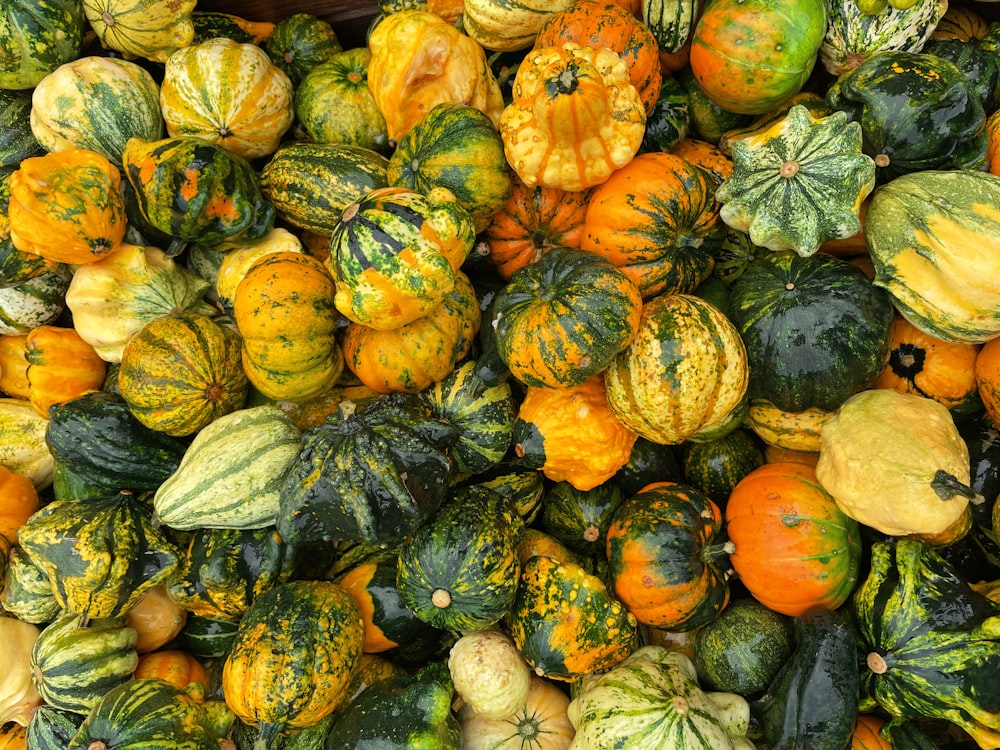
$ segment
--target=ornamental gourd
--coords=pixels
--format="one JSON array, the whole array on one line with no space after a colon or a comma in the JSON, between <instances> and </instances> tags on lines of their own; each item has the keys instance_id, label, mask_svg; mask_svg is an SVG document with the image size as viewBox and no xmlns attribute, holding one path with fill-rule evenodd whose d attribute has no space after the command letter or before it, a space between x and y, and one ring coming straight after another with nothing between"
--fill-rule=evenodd
<instances>
[{"instance_id":1,"label":"ornamental gourd","mask_svg":"<svg viewBox=\"0 0 1000 750\"><path fill-rule=\"evenodd\" d=\"M294 119L293 88L288 76L272 63L266 52L255 44L242 43L222 37L180 48L166 59L160 90L160 105L168 134L173 137L192 136L208 140L250 161L273 153Z\"/></svg>"},{"instance_id":2,"label":"ornamental gourd","mask_svg":"<svg viewBox=\"0 0 1000 750\"><path fill-rule=\"evenodd\" d=\"M860 205L875 187L875 162L862 152L861 126L841 111L817 119L803 105L794 105L785 117L763 131L735 141L732 146L733 172L719 187L715 197L723 204L719 215L729 226L748 233L753 243L772 250L791 249L802 255L812 255L825 241L849 237L861 231Z\"/></svg>"},{"instance_id":3,"label":"ornamental gourd","mask_svg":"<svg viewBox=\"0 0 1000 750\"><path fill-rule=\"evenodd\" d=\"M29 401L39 414L47 417L51 406L72 400L92 390L99 390L105 381L107 366L91 345L84 341L74 328L45 325L33 329L28 333L25 343L26 374Z\"/></svg>"},{"instance_id":4,"label":"ornamental gourd","mask_svg":"<svg viewBox=\"0 0 1000 750\"><path fill-rule=\"evenodd\" d=\"M550 14L563 10L573 4L571 0L519 0L515 2L500 2L496 0L466 0L462 13L462 25L465 32L487 50L505 52L524 50L531 47L541 26Z\"/></svg>"},{"instance_id":5,"label":"ornamental gourd","mask_svg":"<svg viewBox=\"0 0 1000 750\"><path fill-rule=\"evenodd\" d=\"M386 187L368 192L363 198L346 209L331 237L330 254L325 263L336 283L335 307L346 317L355 322L382 330L392 329L414 321L438 306L455 285L456 274L473 246L475 234L472 218L447 189L434 189L427 195L406 188Z\"/></svg>"},{"instance_id":6,"label":"ornamental gourd","mask_svg":"<svg viewBox=\"0 0 1000 750\"><path fill-rule=\"evenodd\" d=\"M460 103L477 108L497 124L504 104L499 85L488 64L484 50L477 42L437 15L425 9L416 8L391 13L375 26L368 38L368 46L372 53L368 76L368 83L379 109L385 117L388 137L393 143L436 104L443 102Z\"/></svg>"},{"instance_id":7,"label":"ornamental gourd","mask_svg":"<svg viewBox=\"0 0 1000 750\"><path fill-rule=\"evenodd\" d=\"M0 15L0 47L4 51L0 55L0 89L30 90L60 65L76 59L82 50L86 20L79 2L66 0L43 5L28 0L5 3Z\"/></svg>"},{"instance_id":8,"label":"ornamental gourd","mask_svg":"<svg viewBox=\"0 0 1000 750\"><path fill-rule=\"evenodd\" d=\"M20 251L39 255L51 261L72 264L85 264L97 261L116 249L124 239L126 218L123 198L119 190L121 175L117 167L97 152L74 148L24 160L10 178L10 199L9 212L11 241Z\"/></svg>"},{"instance_id":9,"label":"ornamental gourd","mask_svg":"<svg viewBox=\"0 0 1000 750\"><path fill-rule=\"evenodd\" d=\"M537 47L529 52L518 67L513 86L513 100L500 115L499 126L507 160L522 181L530 187L541 185L571 191L584 190L604 182L614 171L628 163L638 151L645 129L645 109L637 91L630 81L626 63L610 48L568 45Z\"/></svg>"},{"instance_id":10,"label":"ornamental gourd","mask_svg":"<svg viewBox=\"0 0 1000 750\"><path fill-rule=\"evenodd\" d=\"M194 27L192 14L197 0L84 0L83 6L86 17L103 47L121 52L126 58L144 58L154 62L163 63L175 50L189 46L194 40Z\"/></svg>"}]
</instances>

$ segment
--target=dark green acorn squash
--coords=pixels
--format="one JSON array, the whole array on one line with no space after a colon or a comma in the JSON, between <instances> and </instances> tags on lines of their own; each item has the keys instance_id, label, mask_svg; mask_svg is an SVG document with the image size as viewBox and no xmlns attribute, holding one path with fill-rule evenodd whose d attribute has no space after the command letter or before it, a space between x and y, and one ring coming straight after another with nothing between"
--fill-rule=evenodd
<instances>
[{"instance_id":1,"label":"dark green acorn squash","mask_svg":"<svg viewBox=\"0 0 1000 750\"><path fill-rule=\"evenodd\" d=\"M455 368L447 377L421 392L421 397L427 402L434 417L450 424L458 431L457 441L451 446L450 455L458 472L467 475L477 475L501 463L511 445L513 426L516 415L516 407L511 387L507 380L490 386L478 375L475 361L466 361Z\"/></svg>"},{"instance_id":2,"label":"dark green acorn squash","mask_svg":"<svg viewBox=\"0 0 1000 750\"><path fill-rule=\"evenodd\" d=\"M183 748L187 750L219 750L220 737L216 731L203 702L196 700L183 690L160 678L143 678L127 681L112 689L99 699L65 749L70 750L124 749Z\"/></svg>"},{"instance_id":3,"label":"dark green acorn squash","mask_svg":"<svg viewBox=\"0 0 1000 750\"><path fill-rule=\"evenodd\" d=\"M987 115L995 110L1000 104L1000 57L972 41L964 41L957 39L931 39L920 51L926 54L933 54L951 60L969 79L972 89L980 99Z\"/></svg>"},{"instance_id":4,"label":"dark green acorn squash","mask_svg":"<svg viewBox=\"0 0 1000 750\"><path fill-rule=\"evenodd\" d=\"M265 42L273 31L274 23L266 21L252 21L230 13L196 10L191 13L191 18L194 29L194 36L190 44L197 44L214 38L225 37L242 44L261 44Z\"/></svg>"},{"instance_id":5,"label":"dark green acorn squash","mask_svg":"<svg viewBox=\"0 0 1000 750\"><path fill-rule=\"evenodd\" d=\"M64 750L78 730L86 716L69 711L62 710L43 704L34 711L27 725L27 741L32 750Z\"/></svg>"},{"instance_id":6,"label":"dark green acorn squash","mask_svg":"<svg viewBox=\"0 0 1000 750\"><path fill-rule=\"evenodd\" d=\"M192 613L188 615L187 619L178 639L178 645L186 651L197 658L206 660L217 659L225 655L234 638L239 626L239 621L233 621L197 615Z\"/></svg>"},{"instance_id":7,"label":"dark green acorn squash","mask_svg":"<svg viewBox=\"0 0 1000 750\"><path fill-rule=\"evenodd\" d=\"M719 143L722 136L729 130L747 125L754 120L754 115L732 112L717 105L702 89L689 66L686 66L674 76L688 95L690 116L690 136L714 144Z\"/></svg>"},{"instance_id":8,"label":"dark green acorn squash","mask_svg":"<svg viewBox=\"0 0 1000 750\"><path fill-rule=\"evenodd\" d=\"M756 258L732 286L730 319L736 326L746 346L750 372L747 397L767 399L784 411L798 412L813 408L832 411L856 391L869 387L884 367L889 354L888 333L894 310L886 292L874 286L862 270L848 262L822 253L802 258L792 251L777 251Z\"/></svg>"},{"instance_id":9,"label":"dark green acorn squash","mask_svg":"<svg viewBox=\"0 0 1000 750\"><path fill-rule=\"evenodd\" d=\"M744 429L737 429L715 440L696 443L687 442L682 448L684 481L695 486L723 507L736 483L764 462L764 456L759 444L752 434Z\"/></svg>"},{"instance_id":10,"label":"dark green acorn squash","mask_svg":"<svg viewBox=\"0 0 1000 750\"><path fill-rule=\"evenodd\" d=\"M333 713L311 726L278 735L268 746L268 750L318 750L323 747L324 741L335 718ZM247 722L236 720L234 728L232 738L240 750L254 748L260 733L260 729Z\"/></svg>"},{"instance_id":11,"label":"dark green acorn squash","mask_svg":"<svg viewBox=\"0 0 1000 750\"><path fill-rule=\"evenodd\" d=\"M56 597L63 608L86 619L102 619L122 616L150 589L166 581L177 566L180 554L173 541L153 525L152 507L139 496L123 492L82 501L64 500L51 502L34 514L19 530L19 542L31 559L47 574Z\"/></svg>"},{"instance_id":12,"label":"dark green acorn squash","mask_svg":"<svg viewBox=\"0 0 1000 750\"><path fill-rule=\"evenodd\" d=\"M0 10L0 89L28 90L34 87L46 75L58 67L79 57L83 47L83 38L87 23L82 4L76 0L57 0L41 3L36 0L10 0Z\"/></svg>"},{"instance_id":13,"label":"dark green acorn squash","mask_svg":"<svg viewBox=\"0 0 1000 750\"><path fill-rule=\"evenodd\" d=\"M388 394L367 403L343 420L331 420L302 434L302 452L289 469L280 492L277 528L283 539L291 543L328 539L390 544L400 541L430 517L443 502L453 465L446 451L456 438L455 428L434 418L425 402L414 394Z\"/></svg>"},{"instance_id":14,"label":"dark green acorn squash","mask_svg":"<svg viewBox=\"0 0 1000 750\"><path fill-rule=\"evenodd\" d=\"M783 666L753 709L761 716L765 737L772 750L845 750L851 746L851 739L858 712L859 676L857 661L858 638L850 615L846 609L831 610L815 609L792 621L796 645L789 661Z\"/></svg>"},{"instance_id":15,"label":"dark green acorn squash","mask_svg":"<svg viewBox=\"0 0 1000 750\"><path fill-rule=\"evenodd\" d=\"M884 183L898 176L924 170L984 169L987 163L986 115L979 96L964 73L951 61L936 55L898 51L883 51L869 57L853 70L837 79L827 92L827 100L833 108L847 112L848 116L862 125L863 152L875 160L877 180Z\"/></svg>"},{"instance_id":16,"label":"dark green acorn squash","mask_svg":"<svg viewBox=\"0 0 1000 750\"><path fill-rule=\"evenodd\" d=\"M691 126L691 109L688 93L674 76L662 76L659 95L652 109L647 115L644 135L638 153L652 151L668 151L687 136Z\"/></svg>"},{"instance_id":17,"label":"dark green acorn squash","mask_svg":"<svg viewBox=\"0 0 1000 750\"><path fill-rule=\"evenodd\" d=\"M330 22L310 13L300 12L288 15L277 22L264 46L273 63L285 72L296 86L310 70L328 60L344 48Z\"/></svg>"},{"instance_id":18,"label":"dark green acorn squash","mask_svg":"<svg viewBox=\"0 0 1000 750\"><path fill-rule=\"evenodd\" d=\"M566 545L572 551L585 555L605 555L606 533L616 510L626 497L622 488L612 482L606 482L588 490L578 490L568 482L559 482L552 485L545 493L540 520L541 529Z\"/></svg>"},{"instance_id":19,"label":"dark green acorn squash","mask_svg":"<svg viewBox=\"0 0 1000 750\"><path fill-rule=\"evenodd\" d=\"M189 612L201 616L237 622L255 598L273 586L291 578L294 548L283 540L273 526L253 529L203 528L192 531L185 554L167 582L168 593L177 604Z\"/></svg>"},{"instance_id":20,"label":"dark green acorn squash","mask_svg":"<svg viewBox=\"0 0 1000 750\"><path fill-rule=\"evenodd\" d=\"M661 481L683 481L683 470L681 458L675 446L656 443L640 436L633 445L628 462L610 479L622 489L626 497L632 496L651 483Z\"/></svg>"},{"instance_id":21,"label":"dark green acorn squash","mask_svg":"<svg viewBox=\"0 0 1000 750\"><path fill-rule=\"evenodd\" d=\"M273 226L276 209L262 195L256 172L246 160L206 140L193 137L178 137L149 142L138 138L129 139L122 154L125 178L135 191L137 204L142 217L159 231L172 237L170 244L162 248L168 257L176 256L188 243L216 246L227 240L257 240L267 234Z\"/></svg>"},{"instance_id":22,"label":"dark green acorn squash","mask_svg":"<svg viewBox=\"0 0 1000 750\"><path fill-rule=\"evenodd\" d=\"M478 485L495 491L511 500L526 525L532 524L541 510L546 487L545 477L540 471L522 466L510 461L502 461L491 469L471 477L466 477L457 483L456 486Z\"/></svg>"},{"instance_id":23,"label":"dark green acorn squash","mask_svg":"<svg viewBox=\"0 0 1000 750\"><path fill-rule=\"evenodd\" d=\"M27 158L43 154L45 150L38 144L30 128L31 94L26 91L17 91L0 88L0 167L18 167L21 161Z\"/></svg>"},{"instance_id":24,"label":"dark green acorn squash","mask_svg":"<svg viewBox=\"0 0 1000 750\"><path fill-rule=\"evenodd\" d=\"M495 491L475 485L456 489L429 521L400 547L397 575L397 586L401 600L420 619L439 629L459 633L485 628L498 622L508 611L515 595L520 567L517 548L524 523L510 500Z\"/></svg>"},{"instance_id":25,"label":"dark green acorn squash","mask_svg":"<svg viewBox=\"0 0 1000 750\"><path fill-rule=\"evenodd\" d=\"M92 391L50 408L46 442L53 457L71 472L85 478L88 483L112 493L122 490L143 491L154 490L177 469L186 449L186 442L145 426L132 413L122 396L104 391Z\"/></svg>"},{"instance_id":26,"label":"dark green acorn squash","mask_svg":"<svg viewBox=\"0 0 1000 750\"><path fill-rule=\"evenodd\" d=\"M360 693L335 720L330 728L323 746L323 750L355 750L359 748L378 748L382 750L459 750L462 746L462 731L457 719L451 710L454 689L447 666L441 662L435 661L424 666L414 673L389 677L371 684Z\"/></svg>"},{"instance_id":27,"label":"dark green acorn squash","mask_svg":"<svg viewBox=\"0 0 1000 750\"><path fill-rule=\"evenodd\" d=\"M872 545L870 574L854 593L853 602L863 655L861 711L878 710L888 715L892 724L918 719L940 719L956 724L985 748L1000 747L1000 605L973 590L933 548L922 542L906 538L893 542L877 542Z\"/></svg>"}]
</instances>

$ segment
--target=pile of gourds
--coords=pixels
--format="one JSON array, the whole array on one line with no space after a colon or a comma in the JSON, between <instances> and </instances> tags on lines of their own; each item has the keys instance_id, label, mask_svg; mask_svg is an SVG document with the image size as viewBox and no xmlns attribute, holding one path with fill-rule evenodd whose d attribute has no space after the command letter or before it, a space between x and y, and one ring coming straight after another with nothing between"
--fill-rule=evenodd
<instances>
[{"instance_id":1,"label":"pile of gourds","mask_svg":"<svg viewBox=\"0 0 1000 750\"><path fill-rule=\"evenodd\" d=\"M0 750L353 748L742 749L1000 748L1000 24L946 1L765 0L382 0L363 45L345 48L330 23L301 12L272 23L195 8L195 0L12 0L0 15Z\"/></svg>"}]
</instances>

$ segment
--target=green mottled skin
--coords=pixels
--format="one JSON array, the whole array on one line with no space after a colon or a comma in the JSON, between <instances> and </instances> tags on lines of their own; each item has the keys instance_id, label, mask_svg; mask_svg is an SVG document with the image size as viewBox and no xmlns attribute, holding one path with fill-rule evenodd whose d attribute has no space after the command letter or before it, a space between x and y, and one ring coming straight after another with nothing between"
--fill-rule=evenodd
<instances>
[{"instance_id":1,"label":"green mottled skin","mask_svg":"<svg viewBox=\"0 0 1000 750\"><path fill-rule=\"evenodd\" d=\"M39 2L14 0L0 9L0 89L28 90L35 86L48 74L61 65L76 59L81 52L86 21L82 5L74 0L43 0Z\"/></svg>"}]
</instances>

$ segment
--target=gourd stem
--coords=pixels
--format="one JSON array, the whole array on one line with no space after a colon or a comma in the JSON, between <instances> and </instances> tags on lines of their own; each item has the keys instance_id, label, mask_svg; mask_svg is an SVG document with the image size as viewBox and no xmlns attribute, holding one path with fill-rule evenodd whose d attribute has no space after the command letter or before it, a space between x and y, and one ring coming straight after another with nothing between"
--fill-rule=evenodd
<instances>
[{"instance_id":1,"label":"gourd stem","mask_svg":"<svg viewBox=\"0 0 1000 750\"><path fill-rule=\"evenodd\" d=\"M702 550L701 557L702 561L709 563L731 554L736 550L735 544L729 540L723 543L712 544L704 546Z\"/></svg>"},{"instance_id":2,"label":"gourd stem","mask_svg":"<svg viewBox=\"0 0 1000 750\"><path fill-rule=\"evenodd\" d=\"M253 746L253 750L268 750L275 742L282 728L280 724L267 722L261 722L259 728L258 734Z\"/></svg>"},{"instance_id":3,"label":"gourd stem","mask_svg":"<svg viewBox=\"0 0 1000 750\"><path fill-rule=\"evenodd\" d=\"M971 487L961 482L953 475L943 470L938 470L931 481L931 487L942 500L949 500L957 496L966 498L975 505L985 502L984 496L978 493Z\"/></svg>"},{"instance_id":4,"label":"gourd stem","mask_svg":"<svg viewBox=\"0 0 1000 750\"><path fill-rule=\"evenodd\" d=\"M103 740L96 740L87 745L87 750L107 750L108 746Z\"/></svg>"},{"instance_id":5,"label":"gourd stem","mask_svg":"<svg viewBox=\"0 0 1000 750\"><path fill-rule=\"evenodd\" d=\"M888 666L883 657L876 652L870 652L866 658L866 664L871 671L876 674L883 674L888 671Z\"/></svg>"}]
</instances>

